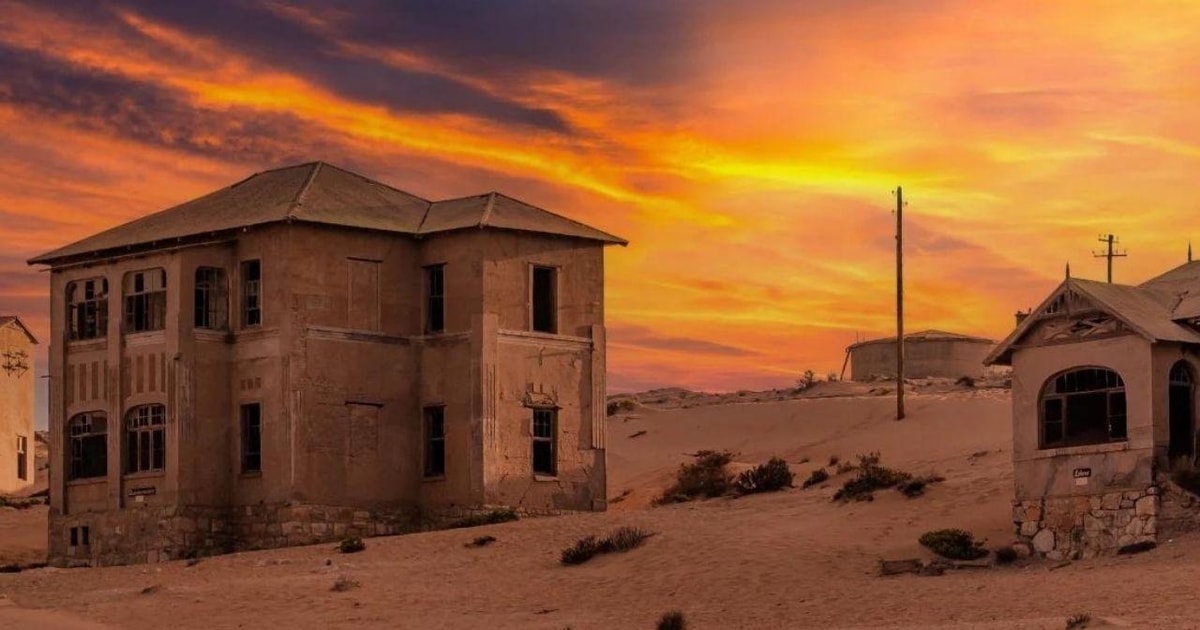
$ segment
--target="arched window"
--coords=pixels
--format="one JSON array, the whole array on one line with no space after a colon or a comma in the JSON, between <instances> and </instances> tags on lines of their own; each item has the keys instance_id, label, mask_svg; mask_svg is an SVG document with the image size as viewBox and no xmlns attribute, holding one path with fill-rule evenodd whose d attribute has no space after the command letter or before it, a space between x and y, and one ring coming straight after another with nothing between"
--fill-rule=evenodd
<instances>
[{"instance_id":1,"label":"arched window","mask_svg":"<svg viewBox=\"0 0 1200 630\"><path fill-rule=\"evenodd\" d=\"M1053 448L1105 443L1126 440L1126 398L1123 380L1116 372L1105 368L1088 367L1073 369L1049 378L1042 389L1040 405L1040 448Z\"/></svg>"},{"instance_id":2,"label":"arched window","mask_svg":"<svg viewBox=\"0 0 1200 630\"><path fill-rule=\"evenodd\" d=\"M68 339L73 341L102 338L106 337L108 317L108 284L105 278L93 278L69 283L66 288Z\"/></svg>"},{"instance_id":3,"label":"arched window","mask_svg":"<svg viewBox=\"0 0 1200 630\"><path fill-rule=\"evenodd\" d=\"M76 415L68 421L67 429L69 444L69 479L82 479L107 476L107 423L106 414L102 412L89 412Z\"/></svg>"},{"instance_id":4,"label":"arched window","mask_svg":"<svg viewBox=\"0 0 1200 630\"><path fill-rule=\"evenodd\" d=\"M126 473L132 473L162 471L165 467L165 407L160 404L152 404L132 408L126 415Z\"/></svg>"},{"instance_id":5,"label":"arched window","mask_svg":"<svg viewBox=\"0 0 1200 630\"><path fill-rule=\"evenodd\" d=\"M1169 385L1190 386L1193 382L1191 372L1185 361L1178 361L1172 368L1169 374Z\"/></svg>"}]
</instances>

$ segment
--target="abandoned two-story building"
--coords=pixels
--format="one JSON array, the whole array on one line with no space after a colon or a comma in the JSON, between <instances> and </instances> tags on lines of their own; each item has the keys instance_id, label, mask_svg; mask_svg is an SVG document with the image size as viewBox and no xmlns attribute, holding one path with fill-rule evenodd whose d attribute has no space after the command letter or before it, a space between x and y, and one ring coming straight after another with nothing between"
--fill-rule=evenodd
<instances>
[{"instance_id":1,"label":"abandoned two-story building","mask_svg":"<svg viewBox=\"0 0 1200 630\"><path fill-rule=\"evenodd\" d=\"M33 484L35 471L34 457L35 439L34 357L33 348L38 341L18 317L0 315L0 495L17 492Z\"/></svg>"},{"instance_id":2,"label":"abandoned two-story building","mask_svg":"<svg viewBox=\"0 0 1200 630\"><path fill-rule=\"evenodd\" d=\"M1170 487L1165 474L1172 466L1191 466L1197 457L1196 384L1200 368L1200 262L1190 262L1137 286L1104 283L1068 277L986 358L988 364L1012 365L1013 449L1015 480L1014 520L1019 535L1038 552L1054 558L1094 555L1133 544L1155 542L1164 532L1192 518L1181 506L1192 499L1165 492Z\"/></svg>"},{"instance_id":3,"label":"abandoned two-story building","mask_svg":"<svg viewBox=\"0 0 1200 630\"><path fill-rule=\"evenodd\" d=\"M428 520L497 505L535 512L605 509L605 413L604 247L625 240L497 193L431 202L327 164L312 163L259 173L219 191L79 241L29 261L51 269L50 427L52 452L49 554L51 563L122 563L407 531Z\"/></svg>"}]
</instances>

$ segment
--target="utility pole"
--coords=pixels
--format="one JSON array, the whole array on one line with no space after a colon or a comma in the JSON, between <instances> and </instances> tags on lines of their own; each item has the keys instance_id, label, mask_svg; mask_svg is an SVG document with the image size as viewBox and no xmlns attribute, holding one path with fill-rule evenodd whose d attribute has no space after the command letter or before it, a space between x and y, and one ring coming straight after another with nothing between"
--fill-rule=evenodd
<instances>
[{"instance_id":1,"label":"utility pole","mask_svg":"<svg viewBox=\"0 0 1200 630\"><path fill-rule=\"evenodd\" d=\"M896 356L897 360L897 404L896 421L905 419L904 394L904 353L903 293L903 209L905 204L903 200L902 187L898 186L895 192L896 200L896 242L897 304L896 310L897 318Z\"/></svg>"},{"instance_id":2,"label":"utility pole","mask_svg":"<svg viewBox=\"0 0 1200 630\"><path fill-rule=\"evenodd\" d=\"M1107 282L1112 284L1113 272L1113 258L1118 257L1126 257L1128 252L1114 252L1114 245L1120 241L1112 234L1098 236L1099 242L1107 244L1107 251L1093 252L1094 257L1107 259Z\"/></svg>"}]
</instances>

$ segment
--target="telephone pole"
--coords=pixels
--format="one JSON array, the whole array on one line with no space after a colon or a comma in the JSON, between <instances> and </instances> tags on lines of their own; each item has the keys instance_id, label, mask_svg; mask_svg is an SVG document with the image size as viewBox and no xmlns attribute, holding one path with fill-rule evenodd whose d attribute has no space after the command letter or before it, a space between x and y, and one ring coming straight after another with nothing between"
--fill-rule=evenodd
<instances>
[{"instance_id":1,"label":"telephone pole","mask_svg":"<svg viewBox=\"0 0 1200 630\"><path fill-rule=\"evenodd\" d=\"M1107 259L1107 282L1112 284L1113 272L1113 258L1128 256L1127 252L1114 252L1114 245L1120 241L1112 234L1098 236L1099 242L1107 244L1107 251L1093 252L1094 257Z\"/></svg>"},{"instance_id":2,"label":"telephone pole","mask_svg":"<svg viewBox=\"0 0 1200 630\"><path fill-rule=\"evenodd\" d=\"M904 351L903 296L903 211L905 204L903 200L902 187L898 186L895 192L896 200L896 244L897 304L896 308L897 320L897 340L896 347L897 369L897 404L896 421L905 419L904 394Z\"/></svg>"}]
</instances>

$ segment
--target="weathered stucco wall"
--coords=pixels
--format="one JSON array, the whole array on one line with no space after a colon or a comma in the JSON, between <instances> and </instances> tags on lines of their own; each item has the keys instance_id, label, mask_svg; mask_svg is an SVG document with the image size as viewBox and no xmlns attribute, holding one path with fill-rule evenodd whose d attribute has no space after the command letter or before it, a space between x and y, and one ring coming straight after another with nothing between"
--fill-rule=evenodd
<instances>
[{"instance_id":1,"label":"weathered stucco wall","mask_svg":"<svg viewBox=\"0 0 1200 630\"><path fill-rule=\"evenodd\" d=\"M12 361L17 361L15 353L23 353L23 361L27 367L23 370L13 367L7 370L0 369L0 493L15 492L33 483L34 473L35 426L34 421L34 355L33 344L23 330L14 324L0 328L0 363L5 362L4 353L13 353ZM17 437L24 438L27 453L23 469L18 471Z\"/></svg>"},{"instance_id":2,"label":"weathered stucco wall","mask_svg":"<svg viewBox=\"0 0 1200 630\"><path fill-rule=\"evenodd\" d=\"M939 377L946 378L957 378L963 376L979 376L985 372L983 360L994 346L990 342L959 340L924 340L917 339L905 341L905 375L909 378ZM850 349L851 379L857 381L867 381L874 378L887 377L895 378L896 372L896 345L894 341L876 341L864 343Z\"/></svg>"}]
</instances>

